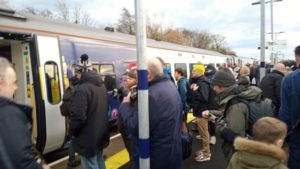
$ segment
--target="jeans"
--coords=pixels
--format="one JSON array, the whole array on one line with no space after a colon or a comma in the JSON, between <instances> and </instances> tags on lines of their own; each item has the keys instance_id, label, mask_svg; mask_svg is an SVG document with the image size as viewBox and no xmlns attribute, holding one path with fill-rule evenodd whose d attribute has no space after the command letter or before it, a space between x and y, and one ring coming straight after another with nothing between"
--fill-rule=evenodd
<instances>
[{"instance_id":1,"label":"jeans","mask_svg":"<svg viewBox=\"0 0 300 169\"><path fill-rule=\"evenodd\" d=\"M89 158L83 157L85 156L80 156L81 158L81 163L83 168L86 169L106 169L104 159L102 153L102 151L100 151L94 156Z\"/></svg>"},{"instance_id":2,"label":"jeans","mask_svg":"<svg viewBox=\"0 0 300 169\"><path fill-rule=\"evenodd\" d=\"M69 144L69 147L68 152L69 158L68 163L71 164L75 162L75 152L72 140L71 140Z\"/></svg>"}]
</instances>

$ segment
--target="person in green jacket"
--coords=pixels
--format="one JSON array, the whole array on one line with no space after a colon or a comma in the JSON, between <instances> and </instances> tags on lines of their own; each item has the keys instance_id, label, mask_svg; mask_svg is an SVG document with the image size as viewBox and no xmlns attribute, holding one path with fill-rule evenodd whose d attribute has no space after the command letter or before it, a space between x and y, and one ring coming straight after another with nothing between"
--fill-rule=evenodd
<instances>
[{"instance_id":1,"label":"person in green jacket","mask_svg":"<svg viewBox=\"0 0 300 169\"><path fill-rule=\"evenodd\" d=\"M231 100L232 100L236 97L246 100L256 99L262 92L258 87L252 86L246 87L241 85L237 85L234 77L230 70L226 68L217 72L213 78L211 83L216 94L216 100L222 109L218 110L210 110L202 112L202 116L208 118L212 115L220 117L220 115L222 120L217 122L217 134L221 135L222 140L223 138L222 148L224 156L228 163L235 151L233 145L234 139L238 136L245 137L247 129L249 112L248 107L244 102L239 102L235 104L231 104Z\"/></svg>"},{"instance_id":2,"label":"person in green jacket","mask_svg":"<svg viewBox=\"0 0 300 169\"><path fill-rule=\"evenodd\" d=\"M281 147L282 147L287 131L287 127L285 123L275 118L269 117L263 117L256 122L253 126L253 134L254 140L249 140L245 138L240 137L235 139L234 146L237 151L233 156L227 168L228 169L242 169L246 168L257 169L288 169L284 163L287 159L287 155Z\"/></svg>"}]
</instances>

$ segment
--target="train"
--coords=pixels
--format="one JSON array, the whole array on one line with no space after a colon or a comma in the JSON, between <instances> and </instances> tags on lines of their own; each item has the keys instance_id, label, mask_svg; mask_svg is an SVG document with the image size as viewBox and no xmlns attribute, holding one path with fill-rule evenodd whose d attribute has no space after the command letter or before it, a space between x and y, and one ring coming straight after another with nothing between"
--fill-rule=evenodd
<instances>
[{"instance_id":1,"label":"train","mask_svg":"<svg viewBox=\"0 0 300 169\"><path fill-rule=\"evenodd\" d=\"M20 103L33 106L33 128L32 134L36 142L37 149L44 154L50 153L60 149L64 148L67 134L67 119L61 115L59 107L62 102L62 98L64 91L69 84L68 80L74 72L74 67L80 60L81 54L87 54L92 65L102 76L110 97L110 121L116 121L118 114L118 108L119 102L111 96L114 89L119 87L123 76L129 65L136 62L136 37L116 32L82 26L77 24L67 23L18 12L10 9L0 9L0 56L9 59L16 71L18 89L14 96L14 100ZM163 59L173 72L178 67L185 69L189 77L193 64L200 61L205 64L224 65L228 63L229 57L217 52L148 39L147 42L147 56L158 57Z\"/></svg>"}]
</instances>

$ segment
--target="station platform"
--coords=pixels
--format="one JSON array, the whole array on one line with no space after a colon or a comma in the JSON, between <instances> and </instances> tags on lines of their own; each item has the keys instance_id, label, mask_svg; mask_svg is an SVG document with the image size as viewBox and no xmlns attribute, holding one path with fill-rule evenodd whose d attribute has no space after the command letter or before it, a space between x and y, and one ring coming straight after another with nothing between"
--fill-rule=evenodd
<instances>
[{"instance_id":1,"label":"station platform","mask_svg":"<svg viewBox=\"0 0 300 169\"><path fill-rule=\"evenodd\" d=\"M197 150L201 149L202 145L201 140L196 139L197 132L190 130L193 135L193 144L192 155L188 158L184 160L183 165L183 169L199 169L197 168L206 169L226 169L227 165L221 150L221 140L217 138L217 142L215 145L211 145L211 150L212 156L210 161L204 162L198 162L194 160L194 154ZM129 169L129 163L128 165L129 158L128 154L126 150L121 136L119 134L114 136L113 136L110 142L110 145L105 149L103 153L105 157L106 169ZM52 163L50 163L51 169L67 169L67 157L59 160ZM190 129L194 124L191 122L194 118L190 113L188 119ZM79 165L78 167L74 167L74 169L83 169Z\"/></svg>"}]
</instances>

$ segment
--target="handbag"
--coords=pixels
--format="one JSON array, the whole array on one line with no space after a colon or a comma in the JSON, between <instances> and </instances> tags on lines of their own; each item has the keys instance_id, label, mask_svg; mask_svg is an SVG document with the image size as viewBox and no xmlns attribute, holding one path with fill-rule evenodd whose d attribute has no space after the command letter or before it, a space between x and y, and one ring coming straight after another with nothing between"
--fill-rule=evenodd
<instances>
[{"instance_id":1,"label":"handbag","mask_svg":"<svg viewBox=\"0 0 300 169\"><path fill-rule=\"evenodd\" d=\"M192 152L192 147L193 139L191 134L190 133L186 133L182 132L181 134L182 148L182 154L183 160L191 156Z\"/></svg>"}]
</instances>

